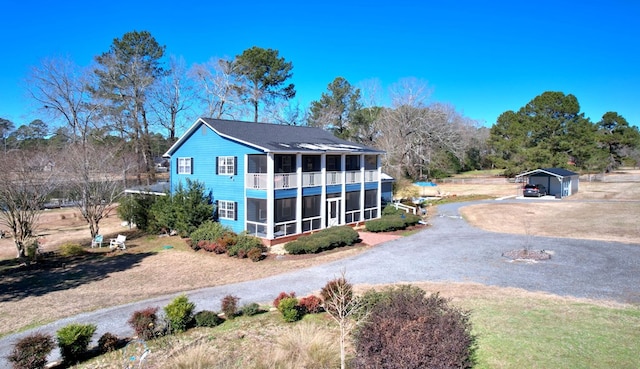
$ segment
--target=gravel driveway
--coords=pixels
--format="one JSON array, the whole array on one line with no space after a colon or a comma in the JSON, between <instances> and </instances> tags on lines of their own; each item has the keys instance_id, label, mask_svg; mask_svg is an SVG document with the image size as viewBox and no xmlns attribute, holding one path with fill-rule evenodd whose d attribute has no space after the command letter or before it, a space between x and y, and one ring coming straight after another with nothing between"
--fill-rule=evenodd
<instances>
[{"instance_id":1,"label":"gravel driveway","mask_svg":"<svg viewBox=\"0 0 640 369\"><path fill-rule=\"evenodd\" d=\"M329 280L339 276L344 270L349 281L355 284L371 284L426 281L441 282L475 282L489 285L520 288L532 291L542 291L558 295L610 300L626 303L640 304L640 245L597 241L513 235L488 232L469 226L459 215L458 208L467 204L456 203L439 206L439 213L432 221L432 226L416 234L387 242L357 256L310 268L253 281L192 291L187 294L199 309L219 310L221 297L232 294L241 298L240 305L252 302L271 302L280 291L295 291L300 297L318 290ZM126 322L134 311L151 306L164 307L177 295L171 295L136 303L108 308L67 318L30 331L0 338L0 367L8 366L5 359L16 340L34 331L53 333L69 323L93 323L99 326L94 338L108 332L125 337L133 334ZM543 249L554 253L550 260L535 263L514 262L501 256L503 252L526 246L536 250ZM49 359L54 360L59 358L57 351Z\"/></svg>"}]
</instances>

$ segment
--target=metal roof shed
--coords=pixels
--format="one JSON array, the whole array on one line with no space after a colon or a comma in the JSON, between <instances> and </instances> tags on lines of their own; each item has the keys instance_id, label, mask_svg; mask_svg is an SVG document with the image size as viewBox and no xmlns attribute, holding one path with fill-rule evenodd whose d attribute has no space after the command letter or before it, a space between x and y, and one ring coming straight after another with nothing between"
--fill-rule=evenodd
<instances>
[{"instance_id":1,"label":"metal roof shed","mask_svg":"<svg viewBox=\"0 0 640 369\"><path fill-rule=\"evenodd\" d=\"M545 168L534 170L517 175L515 179L523 178L522 182L532 184L539 184L545 186L548 190L548 194L556 196L556 198L560 198L569 196L578 192L579 182L579 174L562 168Z\"/></svg>"}]
</instances>

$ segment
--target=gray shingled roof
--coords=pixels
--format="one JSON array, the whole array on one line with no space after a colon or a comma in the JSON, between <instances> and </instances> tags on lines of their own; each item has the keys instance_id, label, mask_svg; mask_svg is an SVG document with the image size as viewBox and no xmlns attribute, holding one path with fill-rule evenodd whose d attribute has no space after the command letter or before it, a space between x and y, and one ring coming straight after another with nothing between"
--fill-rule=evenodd
<instances>
[{"instance_id":1,"label":"gray shingled roof","mask_svg":"<svg viewBox=\"0 0 640 369\"><path fill-rule=\"evenodd\" d=\"M543 168L543 170L557 175L563 177L567 177L571 176L579 174L563 168Z\"/></svg>"},{"instance_id":2,"label":"gray shingled roof","mask_svg":"<svg viewBox=\"0 0 640 369\"><path fill-rule=\"evenodd\" d=\"M219 134L233 140L243 142L266 151L285 152L290 151L299 152L303 151L312 152L382 152L376 149L338 138L331 133L320 128L271 124L223 120L207 118L200 118Z\"/></svg>"},{"instance_id":3,"label":"gray shingled roof","mask_svg":"<svg viewBox=\"0 0 640 369\"><path fill-rule=\"evenodd\" d=\"M546 172L546 173L554 175L558 177L568 177L578 175L578 173L573 172L563 168L540 168L542 169L538 169L522 173L517 175L516 177L529 176L536 173L541 173Z\"/></svg>"}]
</instances>

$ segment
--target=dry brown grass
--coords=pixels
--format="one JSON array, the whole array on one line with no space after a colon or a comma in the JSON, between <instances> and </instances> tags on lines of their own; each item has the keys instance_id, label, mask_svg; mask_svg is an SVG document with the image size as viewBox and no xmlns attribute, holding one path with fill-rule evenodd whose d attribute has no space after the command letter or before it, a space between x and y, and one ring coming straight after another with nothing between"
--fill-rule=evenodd
<instances>
[{"instance_id":1,"label":"dry brown grass","mask_svg":"<svg viewBox=\"0 0 640 369\"><path fill-rule=\"evenodd\" d=\"M41 281L48 281L38 289L28 283L37 271L21 269L0 272L0 315L3 319L0 335L87 311L199 288L226 284L264 277L315 265L354 255L366 249L362 247L350 248L305 258L268 259L259 263L200 252L193 252L177 237L152 237L131 235L127 242L128 251L113 253L104 258L107 248L89 250L99 258L74 259L39 270ZM612 240L624 242L640 242L639 227L636 217L640 212L640 187L635 183L594 183L581 183L580 193L565 200L507 204L497 202L463 209L464 216L472 223L490 230L502 232ZM74 240L89 244L88 228L72 209L47 212L43 217L42 234L46 240L45 250L54 250L62 243ZM485 194L498 197L519 194L519 185L494 183L481 185L463 184L448 184L440 186L440 190L460 195ZM0 266L10 264L15 252L11 240L1 239L0 246ZM111 235L127 231L114 215L103 223L104 235ZM473 294L477 291L486 291L475 286L461 290L461 294ZM609 200L605 202L582 202L577 200ZM550 222L543 219L561 219L563 222ZM169 250L162 246L173 246Z\"/></svg>"},{"instance_id":2,"label":"dry brown grass","mask_svg":"<svg viewBox=\"0 0 640 369\"><path fill-rule=\"evenodd\" d=\"M637 220L637 216L640 212L640 187L638 182L587 182L581 181L578 193L560 201L550 200L516 203L504 203L496 202L465 207L461 209L461 213L468 222L477 227L494 232L585 239L631 243L640 243L640 224Z\"/></svg>"},{"instance_id":3,"label":"dry brown grass","mask_svg":"<svg viewBox=\"0 0 640 369\"><path fill-rule=\"evenodd\" d=\"M8 291L0 294L0 313L4 323L0 329L1 335L28 327L84 312L172 293L256 279L324 263L354 255L362 251L365 247L355 247L308 258L298 258L290 257L282 259L269 258L258 263L200 251L195 252L186 246L185 242L177 237L146 237L128 239L126 252L108 252L108 248L92 249L92 253L104 254L105 258L101 258L50 266L39 272L43 281L53 275L62 280L37 290L27 291L23 294L13 293L9 288L32 278L35 273L31 270L13 271L1 273L0 290ZM164 246L172 246L167 250Z\"/></svg>"}]
</instances>

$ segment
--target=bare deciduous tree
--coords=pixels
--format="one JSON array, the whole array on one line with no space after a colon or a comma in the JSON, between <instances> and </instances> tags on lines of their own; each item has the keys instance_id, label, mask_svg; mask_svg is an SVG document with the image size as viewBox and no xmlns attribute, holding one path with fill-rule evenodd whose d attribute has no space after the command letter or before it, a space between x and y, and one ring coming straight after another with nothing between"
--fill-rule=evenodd
<instances>
[{"instance_id":1,"label":"bare deciduous tree","mask_svg":"<svg viewBox=\"0 0 640 369\"><path fill-rule=\"evenodd\" d=\"M28 247L37 241L37 232L38 220L47 198L55 186L55 168L49 156L45 153L26 152L18 150L11 150L3 155L0 165L0 172L4 174L0 180L0 224L9 228L9 232L16 246L18 258L26 258Z\"/></svg>"},{"instance_id":2,"label":"bare deciduous tree","mask_svg":"<svg viewBox=\"0 0 640 369\"><path fill-rule=\"evenodd\" d=\"M348 335L355 326L357 322L354 318L358 311L359 307L358 303L354 296L352 283L347 282L344 271L340 277L330 281L322 288L321 293L324 303L324 308L334 320L338 323L340 330L341 369L346 369L346 340Z\"/></svg>"},{"instance_id":3,"label":"bare deciduous tree","mask_svg":"<svg viewBox=\"0 0 640 369\"><path fill-rule=\"evenodd\" d=\"M152 100L151 107L157 120L158 125L167 130L169 139L172 144L176 139L176 130L178 128L178 121L179 115L186 113L190 110L194 95L194 90L188 78L184 59L171 56L169 63L170 69L168 74L159 79L150 95Z\"/></svg>"},{"instance_id":4,"label":"bare deciduous tree","mask_svg":"<svg viewBox=\"0 0 640 369\"><path fill-rule=\"evenodd\" d=\"M75 142L78 138L84 142L87 138L91 128L96 108L91 102L91 98L89 90L90 80L88 71L81 68L68 58L51 58L43 60L40 66L32 68L28 81L28 90L32 98L40 104L40 109L45 111L55 119L62 119L71 131L71 141Z\"/></svg>"},{"instance_id":5,"label":"bare deciduous tree","mask_svg":"<svg viewBox=\"0 0 640 369\"><path fill-rule=\"evenodd\" d=\"M475 126L475 122L463 117L452 105L437 103L426 104L431 89L416 79L406 79L392 86L391 96L393 104L392 108L382 110L374 124L377 137L375 143L377 147L387 151L383 164L386 171L396 177L409 177L413 179L419 179L430 176L430 171L436 169L444 171L449 169L453 158L462 164L469 147L473 142L469 137L470 128Z\"/></svg>"},{"instance_id":6,"label":"bare deciduous tree","mask_svg":"<svg viewBox=\"0 0 640 369\"><path fill-rule=\"evenodd\" d=\"M218 119L225 118L236 119L243 115L240 98L238 92L236 74L234 65L231 60L222 58L218 59L212 59L205 63L201 64L196 64L190 69L188 73L198 86L196 94L198 98L205 106L204 112L206 116Z\"/></svg>"},{"instance_id":7,"label":"bare deciduous tree","mask_svg":"<svg viewBox=\"0 0 640 369\"><path fill-rule=\"evenodd\" d=\"M101 220L110 215L114 204L124 189L120 180L120 162L114 153L118 151L113 147L105 148L92 143L88 143L84 145L72 145L66 149L63 155L65 184L70 198L79 210L82 216L88 224L92 239L99 234L99 225Z\"/></svg>"}]
</instances>

